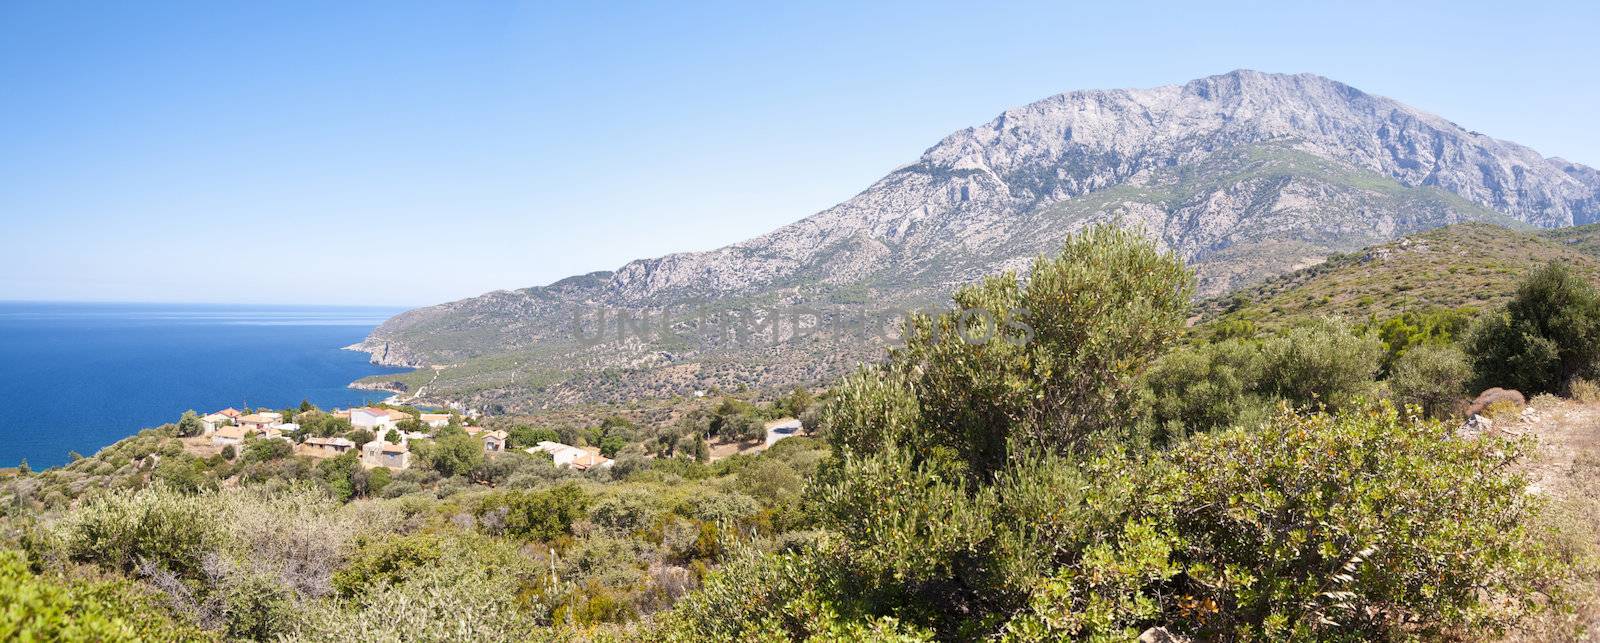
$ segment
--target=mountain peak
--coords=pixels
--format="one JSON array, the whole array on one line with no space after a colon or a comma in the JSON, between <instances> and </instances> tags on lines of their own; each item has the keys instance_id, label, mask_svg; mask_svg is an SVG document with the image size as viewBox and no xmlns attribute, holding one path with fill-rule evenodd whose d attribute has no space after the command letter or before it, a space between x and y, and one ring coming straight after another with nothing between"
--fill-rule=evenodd
<instances>
[{"instance_id":1,"label":"mountain peak","mask_svg":"<svg viewBox=\"0 0 1600 643\"><path fill-rule=\"evenodd\" d=\"M1281 74L1242 70L1155 88L1072 91L1004 111L990 122L953 133L844 203L759 237L715 250L633 261L612 273L596 273L546 286L414 311L381 326L368 341L394 360L442 365L490 359L478 372L505 368L495 356L525 350L528 362L564 373L573 369L656 369L708 360L761 368L775 386L804 380L803 364L846 364L852 356L876 355L879 345L869 338L837 336L760 352L725 346L690 349L636 338L599 347L578 343L561 328L586 307L609 307L637 313L716 303L723 308L763 301L813 306L850 303L873 309L937 301L955 285L1008 269L1024 269L1032 257L1056 251L1065 236L1100 221L1136 228L1198 269L1202 293L1215 294L1318 262L1331 253L1353 250L1420 230L1471 220L1541 228L1600 220L1600 171L1544 157L1528 148L1465 130L1447 120L1315 74ZM694 385L739 385L705 375ZM430 390L449 389L452 368ZM491 383L473 382L471 390L495 390Z\"/></svg>"}]
</instances>

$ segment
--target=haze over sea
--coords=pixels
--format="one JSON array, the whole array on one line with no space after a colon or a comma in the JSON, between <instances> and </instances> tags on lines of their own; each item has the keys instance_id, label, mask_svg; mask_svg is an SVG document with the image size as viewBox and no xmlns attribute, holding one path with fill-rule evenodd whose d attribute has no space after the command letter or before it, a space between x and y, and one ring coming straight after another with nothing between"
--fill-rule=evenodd
<instances>
[{"instance_id":1,"label":"haze over sea","mask_svg":"<svg viewBox=\"0 0 1600 643\"><path fill-rule=\"evenodd\" d=\"M144 428L175 421L186 408L204 413L231 406L283 408L307 399L324 408L355 405L384 398L386 393L348 389L345 385L365 375L406 371L370 365L366 354L340 349L362 339L372 328L402 308L236 305L0 302L0 466L15 466L24 458L36 469L67 463L70 450L87 455Z\"/></svg>"}]
</instances>

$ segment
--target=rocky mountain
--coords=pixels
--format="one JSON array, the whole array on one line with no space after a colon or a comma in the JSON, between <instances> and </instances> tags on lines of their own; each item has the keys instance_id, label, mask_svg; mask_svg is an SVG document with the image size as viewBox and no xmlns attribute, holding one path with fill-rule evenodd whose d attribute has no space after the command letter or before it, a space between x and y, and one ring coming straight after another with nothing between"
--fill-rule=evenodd
<instances>
[{"instance_id":1,"label":"rocky mountain","mask_svg":"<svg viewBox=\"0 0 1600 643\"><path fill-rule=\"evenodd\" d=\"M1095 222L1113 222L1138 229L1198 269L1202 294L1214 295L1319 262L1330 253L1349 251L1418 231L1470 220L1538 229L1600 221L1600 172L1464 129L1450 121L1319 76L1237 72L1151 89L1068 92L1007 111L988 123L956 132L844 203L762 236L715 250L634 261L617 270L574 277L543 287L506 291L403 313L380 326L359 347L387 365L443 365L427 395L509 408L680 393L715 386L782 386L821 380L881 352L894 311L938 303L955 284L1026 265L1031 258L1054 250L1065 236ZM434 378L431 372L379 384L413 389Z\"/></svg>"}]
</instances>

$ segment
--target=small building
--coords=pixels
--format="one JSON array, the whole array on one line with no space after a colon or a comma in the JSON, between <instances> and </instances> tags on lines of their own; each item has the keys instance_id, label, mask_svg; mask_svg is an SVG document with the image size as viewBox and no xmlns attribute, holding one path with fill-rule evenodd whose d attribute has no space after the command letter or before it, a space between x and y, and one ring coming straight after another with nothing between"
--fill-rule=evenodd
<instances>
[{"instance_id":1,"label":"small building","mask_svg":"<svg viewBox=\"0 0 1600 643\"><path fill-rule=\"evenodd\" d=\"M282 423L283 416L279 413L273 412L260 412L242 416L237 419L237 424L242 427L258 430L275 429L279 427Z\"/></svg>"},{"instance_id":2,"label":"small building","mask_svg":"<svg viewBox=\"0 0 1600 643\"><path fill-rule=\"evenodd\" d=\"M202 417L201 422L204 430L204 434L209 435L213 433L219 428L233 424L233 418L221 413L212 413Z\"/></svg>"},{"instance_id":3,"label":"small building","mask_svg":"<svg viewBox=\"0 0 1600 643\"><path fill-rule=\"evenodd\" d=\"M243 444L245 438L255 430L240 426L223 426L213 432L211 438L212 444L219 446L238 446Z\"/></svg>"},{"instance_id":4,"label":"small building","mask_svg":"<svg viewBox=\"0 0 1600 643\"><path fill-rule=\"evenodd\" d=\"M217 412L216 414L225 416L232 420L236 420L246 414L235 408L230 407Z\"/></svg>"},{"instance_id":5,"label":"small building","mask_svg":"<svg viewBox=\"0 0 1600 643\"><path fill-rule=\"evenodd\" d=\"M408 469L410 462L410 454L408 446L404 444L396 444L381 440L375 440L366 444L362 447L362 464L370 468L375 467L383 467L393 469Z\"/></svg>"},{"instance_id":6,"label":"small building","mask_svg":"<svg viewBox=\"0 0 1600 643\"><path fill-rule=\"evenodd\" d=\"M566 466L576 470L585 470L593 468L609 468L614 465L614 461L601 455L597 449L590 448L586 449L550 441L540 441L537 446L526 449L527 453L534 454L542 452L550 454L554 463L558 466Z\"/></svg>"},{"instance_id":7,"label":"small building","mask_svg":"<svg viewBox=\"0 0 1600 643\"><path fill-rule=\"evenodd\" d=\"M502 430L495 430L481 432L478 437L482 441L485 452L503 452L506 447L506 442L509 436L507 432Z\"/></svg>"},{"instance_id":8,"label":"small building","mask_svg":"<svg viewBox=\"0 0 1600 643\"><path fill-rule=\"evenodd\" d=\"M447 413L423 413L419 415L419 420L431 428L441 428L448 425L452 416Z\"/></svg>"},{"instance_id":9,"label":"small building","mask_svg":"<svg viewBox=\"0 0 1600 643\"><path fill-rule=\"evenodd\" d=\"M782 439L799 434L804 427L800 419L788 418L767 423L765 427L766 431L765 447L769 448Z\"/></svg>"},{"instance_id":10,"label":"small building","mask_svg":"<svg viewBox=\"0 0 1600 643\"><path fill-rule=\"evenodd\" d=\"M350 419L352 427L371 430L375 432L379 429L387 430L396 428L398 422L404 420L411 419L412 415L396 410L371 407L357 408L350 411Z\"/></svg>"},{"instance_id":11,"label":"small building","mask_svg":"<svg viewBox=\"0 0 1600 643\"><path fill-rule=\"evenodd\" d=\"M334 457L350 451L355 448L355 443L345 438L339 437L312 437L305 440L300 446L299 450L302 454L317 457Z\"/></svg>"}]
</instances>

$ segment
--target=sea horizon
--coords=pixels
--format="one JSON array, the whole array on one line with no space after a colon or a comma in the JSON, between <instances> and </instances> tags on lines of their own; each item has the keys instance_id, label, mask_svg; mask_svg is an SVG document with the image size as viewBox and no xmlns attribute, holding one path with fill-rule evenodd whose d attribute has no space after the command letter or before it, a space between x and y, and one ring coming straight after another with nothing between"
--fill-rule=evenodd
<instances>
[{"instance_id":1,"label":"sea horizon","mask_svg":"<svg viewBox=\"0 0 1600 643\"><path fill-rule=\"evenodd\" d=\"M373 327L406 308L395 306L311 304L258 304L0 300L0 380L8 384L0 392L0 467L13 467L25 460L35 469L67 463L72 452L87 455L143 429L174 421L189 408L203 413L231 406L283 408L306 400L323 407L358 405L388 397L382 392L348 389L347 384L368 375L408 371L370 364L367 354L343 349L362 340Z\"/></svg>"}]
</instances>

